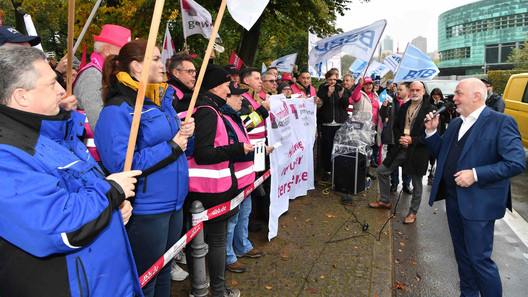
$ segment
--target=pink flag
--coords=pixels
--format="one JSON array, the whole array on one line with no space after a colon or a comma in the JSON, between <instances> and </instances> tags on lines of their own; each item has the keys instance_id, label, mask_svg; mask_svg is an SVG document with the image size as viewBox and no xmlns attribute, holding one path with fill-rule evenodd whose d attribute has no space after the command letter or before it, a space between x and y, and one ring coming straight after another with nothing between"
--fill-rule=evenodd
<instances>
[{"instance_id":1,"label":"pink flag","mask_svg":"<svg viewBox=\"0 0 528 297\"><path fill-rule=\"evenodd\" d=\"M167 72L166 71L165 66L167 65L167 61L174 55L175 51L175 49L169 29L169 24L167 23L165 34L164 38L162 51L161 55L161 59L164 66L163 71Z\"/></svg>"},{"instance_id":2,"label":"pink flag","mask_svg":"<svg viewBox=\"0 0 528 297\"><path fill-rule=\"evenodd\" d=\"M237 55L233 50L232 53L229 64L235 65L238 69L239 70L241 69L243 62L238 55Z\"/></svg>"}]
</instances>

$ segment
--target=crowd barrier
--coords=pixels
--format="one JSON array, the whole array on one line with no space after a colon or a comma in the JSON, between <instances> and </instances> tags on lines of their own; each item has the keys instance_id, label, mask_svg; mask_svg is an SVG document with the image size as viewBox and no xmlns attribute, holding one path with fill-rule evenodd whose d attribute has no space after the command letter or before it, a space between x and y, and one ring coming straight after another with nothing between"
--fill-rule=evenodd
<instances>
[{"instance_id":1,"label":"crowd barrier","mask_svg":"<svg viewBox=\"0 0 528 297\"><path fill-rule=\"evenodd\" d=\"M193 227L181 238L161 257L139 278L141 287L143 287L166 265L194 238L203 231L203 222L207 221L222 215L237 207L252 191L264 182L271 175L269 170L258 178L252 185L248 186L245 190L229 201L198 213L192 213L192 223Z\"/></svg>"}]
</instances>

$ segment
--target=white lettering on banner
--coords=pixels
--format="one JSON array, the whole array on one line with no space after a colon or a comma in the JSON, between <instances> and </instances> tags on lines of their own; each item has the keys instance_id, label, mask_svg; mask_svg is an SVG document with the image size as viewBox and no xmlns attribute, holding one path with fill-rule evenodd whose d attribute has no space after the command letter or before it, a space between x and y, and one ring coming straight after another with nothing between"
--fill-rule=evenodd
<instances>
[{"instance_id":1,"label":"white lettering on banner","mask_svg":"<svg viewBox=\"0 0 528 297\"><path fill-rule=\"evenodd\" d=\"M158 267L155 267L153 271L148 273L149 274L145 275L141 283L142 286L148 282L153 276L157 274L158 270Z\"/></svg>"},{"instance_id":2,"label":"white lettering on banner","mask_svg":"<svg viewBox=\"0 0 528 297\"><path fill-rule=\"evenodd\" d=\"M214 25L207 22L193 21L189 21L188 24L189 26L187 27L191 30L192 30L196 27L205 28L213 27L211 26Z\"/></svg>"},{"instance_id":3,"label":"white lettering on banner","mask_svg":"<svg viewBox=\"0 0 528 297\"><path fill-rule=\"evenodd\" d=\"M211 215L214 216L221 214L226 211L227 207L224 205L221 207L214 208L211 212Z\"/></svg>"}]
</instances>

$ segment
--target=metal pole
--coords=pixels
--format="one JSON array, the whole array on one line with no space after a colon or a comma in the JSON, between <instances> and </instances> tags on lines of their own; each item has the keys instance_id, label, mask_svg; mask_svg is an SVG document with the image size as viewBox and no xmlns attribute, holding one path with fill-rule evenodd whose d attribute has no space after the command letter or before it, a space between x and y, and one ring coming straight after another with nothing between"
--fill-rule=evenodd
<instances>
[{"instance_id":1,"label":"metal pole","mask_svg":"<svg viewBox=\"0 0 528 297\"><path fill-rule=\"evenodd\" d=\"M73 50L73 54L75 54L76 53L79 46L93 18L102 0L97 0L97 1L88 18L74 46Z\"/></svg>"},{"instance_id":2,"label":"metal pole","mask_svg":"<svg viewBox=\"0 0 528 297\"><path fill-rule=\"evenodd\" d=\"M207 245L204 241L204 228L202 228L192 241L190 248L192 249L191 253L192 259L189 260L193 262L192 269L189 273L191 280L191 292L192 296L198 297L202 297L208 295L208 285L206 276L205 257L207 253ZM200 201L193 201L189 212L194 216L199 214L205 211L204 207ZM193 223L197 220L193 220Z\"/></svg>"}]
</instances>

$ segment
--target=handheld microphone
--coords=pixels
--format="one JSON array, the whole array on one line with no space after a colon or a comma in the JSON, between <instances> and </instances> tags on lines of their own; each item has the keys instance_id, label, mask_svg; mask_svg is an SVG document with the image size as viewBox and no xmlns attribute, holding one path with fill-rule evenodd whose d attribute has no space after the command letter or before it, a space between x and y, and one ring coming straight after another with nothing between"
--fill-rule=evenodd
<instances>
[{"instance_id":1,"label":"handheld microphone","mask_svg":"<svg viewBox=\"0 0 528 297\"><path fill-rule=\"evenodd\" d=\"M448 101L446 101L443 106L442 106L433 114L433 118L437 115L446 111L447 110L452 108L454 104L452 102ZM427 119L423 122L425 123L429 121L429 119Z\"/></svg>"}]
</instances>

